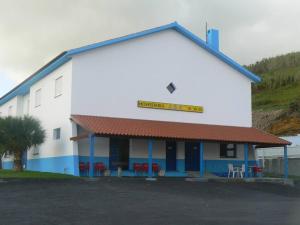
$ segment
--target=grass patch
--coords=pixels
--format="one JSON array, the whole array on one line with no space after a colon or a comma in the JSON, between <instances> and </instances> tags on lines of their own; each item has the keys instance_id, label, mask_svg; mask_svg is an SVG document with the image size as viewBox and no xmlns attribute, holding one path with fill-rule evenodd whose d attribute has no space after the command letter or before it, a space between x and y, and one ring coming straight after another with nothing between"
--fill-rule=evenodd
<instances>
[{"instance_id":1,"label":"grass patch","mask_svg":"<svg viewBox=\"0 0 300 225\"><path fill-rule=\"evenodd\" d=\"M274 89L265 90L261 92L257 93L253 95L253 109L256 110L262 110L267 111L281 109L288 109L289 106L291 102L292 102L300 96L300 84L295 84L297 85L288 86L280 88Z\"/></svg>"},{"instance_id":2,"label":"grass patch","mask_svg":"<svg viewBox=\"0 0 300 225\"><path fill-rule=\"evenodd\" d=\"M2 178L6 178L25 179L76 179L77 177L70 175L54 173L45 172L27 171L18 172L11 170L0 170L0 179Z\"/></svg>"}]
</instances>

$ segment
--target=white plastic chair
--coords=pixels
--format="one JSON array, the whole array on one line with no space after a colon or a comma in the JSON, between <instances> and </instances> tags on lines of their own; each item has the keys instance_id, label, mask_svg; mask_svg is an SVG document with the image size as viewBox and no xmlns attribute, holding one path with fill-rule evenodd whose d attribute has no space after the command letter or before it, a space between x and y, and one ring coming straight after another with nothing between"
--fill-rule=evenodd
<instances>
[{"instance_id":1,"label":"white plastic chair","mask_svg":"<svg viewBox=\"0 0 300 225\"><path fill-rule=\"evenodd\" d=\"M229 179L231 172L232 174L233 179L235 176L235 174L239 174L239 172L238 168L234 168L233 164L229 163L231 164L228 164L228 177Z\"/></svg>"},{"instance_id":2,"label":"white plastic chair","mask_svg":"<svg viewBox=\"0 0 300 225\"><path fill-rule=\"evenodd\" d=\"M242 166L240 172L240 177L243 178L244 177L245 169L245 164L242 164Z\"/></svg>"},{"instance_id":3,"label":"white plastic chair","mask_svg":"<svg viewBox=\"0 0 300 225\"><path fill-rule=\"evenodd\" d=\"M233 164L228 164L228 177L229 179L231 172L233 175Z\"/></svg>"}]
</instances>

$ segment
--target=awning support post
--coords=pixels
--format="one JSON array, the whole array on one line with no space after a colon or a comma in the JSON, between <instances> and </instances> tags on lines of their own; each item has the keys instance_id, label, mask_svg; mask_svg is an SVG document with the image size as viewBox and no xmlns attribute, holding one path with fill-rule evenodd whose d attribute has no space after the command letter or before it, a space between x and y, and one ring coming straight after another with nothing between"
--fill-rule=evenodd
<instances>
[{"instance_id":1,"label":"awning support post","mask_svg":"<svg viewBox=\"0 0 300 225\"><path fill-rule=\"evenodd\" d=\"M203 177L204 175L204 152L203 143L201 140L199 145L200 155L200 177Z\"/></svg>"},{"instance_id":2,"label":"awning support post","mask_svg":"<svg viewBox=\"0 0 300 225\"><path fill-rule=\"evenodd\" d=\"M244 145L244 159L245 171L244 175L245 173L244 177L247 178L248 178L248 152L249 146L246 142Z\"/></svg>"},{"instance_id":3,"label":"awning support post","mask_svg":"<svg viewBox=\"0 0 300 225\"><path fill-rule=\"evenodd\" d=\"M284 149L284 178L287 179L288 177L288 156L287 151L287 147L285 144Z\"/></svg>"},{"instance_id":4,"label":"awning support post","mask_svg":"<svg viewBox=\"0 0 300 225\"><path fill-rule=\"evenodd\" d=\"M153 146L153 142L150 138L148 141L148 177L151 178L152 178L152 154Z\"/></svg>"},{"instance_id":5,"label":"awning support post","mask_svg":"<svg viewBox=\"0 0 300 225\"><path fill-rule=\"evenodd\" d=\"M90 153L89 158L89 177L94 177L94 149L95 135L93 134L89 134L89 149Z\"/></svg>"}]
</instances>

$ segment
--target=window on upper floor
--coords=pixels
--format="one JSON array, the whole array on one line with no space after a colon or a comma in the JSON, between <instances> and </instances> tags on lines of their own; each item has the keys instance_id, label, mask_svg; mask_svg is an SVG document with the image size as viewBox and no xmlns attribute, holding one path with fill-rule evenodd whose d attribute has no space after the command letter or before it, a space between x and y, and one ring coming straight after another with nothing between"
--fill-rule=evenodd
<instances>
[{"instance_id":1,"label":"window on upper floor","mask_svg":"<svg viewBox=\"0 0 300 225\"><path fill-rule=\"evenodd\" d=\"M220 158L236 158L237 156L237 151L236 144L231 144L232 143L228 144L220 144Z\"/></svg>"},{"instance_id":2,"label":"window on upper floor","mask_svg":"<svg viewBox=\"0 0 300 225\"><path fill-rule=\"evenodd\" d=\"M4 158L10 158L11 154L10 151L6 151L4 154Z\"/></svg>"},{"instance_id":3,"label":"window on upper floor","mask_svg":"<svg viewBox=\"0 0 300 225\"><path fill-rule=\"evenodd\" d=\"M12 116L13 110L13 106L12 105L8 107L8 116Z\"/></svg>"},{"instance_id":4,"label":"window on upper floor","mask_svg":"<svg viewBox=\"0 0 300 225\"><path fill-rule=\"evenodd\" d=\"M59 140L61 135L61 129L59 128L55 128L57 129L53 129L53 140Z\"/></svg>"},{"instance_id":5,"label":"window on upper floor","mask_svg":"<svg viewBox=\"0 0 300 225\"><path fill-rule=\"evenodd\" d=\"M33 149L32 155L39 155L40 148L38 147L40 146L34 146Z\"/></svg>"},{"instance_id":6,"label":"window on upper floor","mask_svg":"<svg viewBox=\"0 0 300 225\"><path fill-rule=\"evenodd\" d=\"M35 107L37 107L41 105L41 89L39 89L35 91Z\"/></svg>"},{"instance_id":7,"label":"window on upper floor","mask_svg":"<svg viewBox=\"0 0 300 225\"><path fill-rule=\"evenodd\" d=\"M61 95L62 95L62 76L58 78L55 80L55 97L57 97Z\"/></svg>"}]
</instances>

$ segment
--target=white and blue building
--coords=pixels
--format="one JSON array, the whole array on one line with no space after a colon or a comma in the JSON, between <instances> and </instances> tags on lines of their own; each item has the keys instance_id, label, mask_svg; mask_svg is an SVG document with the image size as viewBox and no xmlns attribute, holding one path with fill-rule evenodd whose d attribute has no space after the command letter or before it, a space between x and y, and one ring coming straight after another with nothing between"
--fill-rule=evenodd
<instances>
[{"instance_id":1,"label":"white and blue building","mask_svg":"<svg viewBox=\"0 0 300 225\"><path fill-rule=\"evenodd\" d=\"M165 176L188 176L190 171L198 172L202 176L207 173L226 174L228 163L250 165L255 163L254 148L258 146L287 146L289 142L252 128L251 95L251 83L260 82L260 78L240 65L219 50L219 33L214 28L208 31L207 40L204 41L174 21L170 24L102 42L97 43L63 52L0 99L0 115L4 117L30 115L39 119L46 132L47 137L43 144L27 151L23 158L24 168L28 170L64 173L79 176L79 162L91 163L102 162L111 175L115 175L118 167L122 168L123 175L134 176L133 163L157 163ZM12 168L13 155L6 154L2 159L3 167L7 169ZM90 168L89 175L94 177L94 171ZM150 166L147 176L153 176Z\"/></svg>"}]
</instances>

